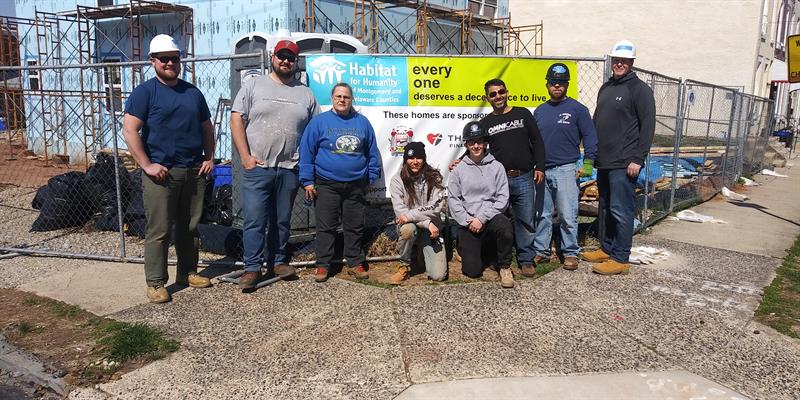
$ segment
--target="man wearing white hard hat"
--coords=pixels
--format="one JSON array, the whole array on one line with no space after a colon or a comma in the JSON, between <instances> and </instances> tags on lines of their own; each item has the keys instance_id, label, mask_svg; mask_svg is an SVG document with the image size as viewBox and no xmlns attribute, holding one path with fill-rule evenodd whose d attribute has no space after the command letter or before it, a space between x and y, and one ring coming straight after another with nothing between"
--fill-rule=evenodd
<instances>
[{"instance_id":1,"label":"man wearing white hard hat","mask_svg":"<svg viewBox=\"0 0 800 400\"><path fill-rule=\"evenodd\" d=\"M266 76L253 77L243 83L233 102L230 123L233 140L244 170L241 185L243 217L244 274L239 280L240 289L253 289L261 277L261 268L264 262L274 275L288 277L296 274L296 270L289 265L287 246L290 234L290 222L294 200L299 186L298 167L300 138L311 118L318 113L318 106L312 91L295 78L299 53L299 45L289 40L280 40L274 47L271 59L272 71Z\"/></svg>"},{"instance_id":2,"label":"man wearing white hard hat","mask_svg":"<svg viewBox=\"0 0 800 400\"><path fill-rule=\"evenodd\" d=\"M610 53L613 75L600 87L594 118L598 139L598 150L595 165L598 171L599 206L598 225L600 249L582 254L585 260L596 263L593 268L594 272L605 275L622 274L630 271L629 259L632 242L635 208L635 183L650 149L655 131L655 102L652 89L638 78L632 67L636 54L636 48L630 41L622 40L615 44Z\"/></svg>"},{"instance_id":3,"label":"man wearing white hard hat","mask_svg":"<svg viewBox=\"0 0 800 400\"><path fill-rule=\"evenodd\" d=\"M123 131L130 152L143 171L143 197L147 220L145 243L145 274L148 300L153 303L163 303L172 299L165 288L168 279L167 262L170 234L174 224L174 237L177 260L176 284L202 288L212 285L208 278L197 274L199 236L197 228L202 212L207 175L213 171L214 137L209 108L203 95L197 87L179 78L181 70L180 48L172 37L160 33L151 40L149 50L150 61L157 76L135 87L126 102Z\"/></svg>"}]
</instances>

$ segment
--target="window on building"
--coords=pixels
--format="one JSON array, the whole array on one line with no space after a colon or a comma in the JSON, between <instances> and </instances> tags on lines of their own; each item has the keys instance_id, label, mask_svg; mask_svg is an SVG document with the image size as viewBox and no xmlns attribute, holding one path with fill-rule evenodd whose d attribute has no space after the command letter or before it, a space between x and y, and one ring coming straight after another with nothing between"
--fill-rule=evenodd
<instances>
[{"instance_id":1,"label":"window on building","mask_svg":"<svg viewBox=\"0 0 800 400\"><path fill-rule=\"evenodd\" d=\"M36 91L40 89L40 70L28 70L28 77L30 90ZM37 61L31 61L26 62L28 66L35 66L38 64Z\"/></svg>"},{"instance_id":2,"label":"window on building","mask_svg":"<svg viewBox=\"0 0 800 400\"><path fill-rule=\"evenodd\" d=\"M114 4L114 0L97 0L97 5L98 7L107 6L113 6Z\"/></svg>"},{"instance_id":3,"label":"window on building","mask_svg":"<svg viewBox=\"0 0 800 400\"><path fill-rule=\"evenodd\" d=\"M468 0L468 7L470 11L473 15L480 16L493 19L496 13L498 2L498 0Z\"/></svg>"},{"instance_id":4,"label":"window on building","mask_svg":"<svg viewBox=\"0 0 800 400\"><path fill-rule=\"evenodd\" d=\"M123 112L122 103L121 66L106 66L104 69L104 88L106 96L105 106L108 111L111 111L112 101L115 113L119 113ZM121 62L120 58L104 58L103 63L112 63Z\"/></svg>"}]
</instances>

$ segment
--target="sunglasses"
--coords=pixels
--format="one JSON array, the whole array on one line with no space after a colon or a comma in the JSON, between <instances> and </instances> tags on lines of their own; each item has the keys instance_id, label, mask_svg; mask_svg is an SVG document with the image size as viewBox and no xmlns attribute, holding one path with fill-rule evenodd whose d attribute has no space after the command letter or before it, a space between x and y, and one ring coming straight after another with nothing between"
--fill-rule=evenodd
<instances>
[{"instance_id":1,"label":"sunglasses","mask_svg":"<svg viewBox=\"0 0 800 400\"><path fill-rule=\"evenodd\" d=\"M554 86L557 85L562 86L566 86L568 83L568 81L558 80L548 80L547 83Z\"/></svg>"},{"instance_id":2,"label":"sunglasses","mask_svg":"<svg viewBox=\"0 0 800 400\"><path fill-rule=\"evenodd\" d=\"M282 52L275 55L278 59L282 61L295 62L296 60L296 56L292 54Z\"/></svg>"},{"instance_id":3,"label":"sunglasses","mask_svg":"<svg viewBox=\"0 0 800 400\"><path fill-rule=\"evenodd\" d=\"M170 61L171 61L175 64L179 63L180 61L180 57L178 56L160 56L155 58L161 62L161 63L166 64Z\"/></svg>"},{"instance_id":4,"label":"sunglasses","mask_svg":"<svg viewBox=\"0 0 800 400\"><path fill-rule=\"evenodd\" d=\"M498 95L504 95L508 92L507 91L506 89L501 89L499 90L488 93L488 97L491 98L493 98L497 96Z\"/></svg>"}]
</instances>

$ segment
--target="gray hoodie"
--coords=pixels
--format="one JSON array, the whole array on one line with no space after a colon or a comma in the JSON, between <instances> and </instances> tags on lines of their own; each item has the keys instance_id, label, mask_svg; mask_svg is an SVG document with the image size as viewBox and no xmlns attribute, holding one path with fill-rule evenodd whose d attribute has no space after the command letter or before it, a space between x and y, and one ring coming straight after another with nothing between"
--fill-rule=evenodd
<instances>
[{"instance_id":1,"label":"gray hoodie","mask_svg":"<svg viewBox=\"0 0 800 400\"><path fill-rule=\"evenodd\" d=\"M460 163L450 172L448 179L448 205L450 214L460 226L467 226L472 218L477 218L483 225L495 216L504 212L508 206L509 198L508 182L505 169L492 155L487 153L483 159L477 164L468 156L464 157Z\"/></svg>"},{"instance_id":2,"label":"gray hoodie","mask_svg":"<svg viewBox=\"0 0 800 400\"><path fill-rule=\"evenodd\" d=\"M390 183L390 190L394 213L398 217L405 215L409 218L409 222L415 223L420 228L428 229L431 221L439 228L441 228L440 214L444 205L443 190L438 188L433 188L429 201L427 193L427 183L424 177L420 176L414 183L415 190L418 200L423 204L418 204L415 208L410 209L407 204L407 193L399 172L392 179Z\"/></svg>"}]
</instances>

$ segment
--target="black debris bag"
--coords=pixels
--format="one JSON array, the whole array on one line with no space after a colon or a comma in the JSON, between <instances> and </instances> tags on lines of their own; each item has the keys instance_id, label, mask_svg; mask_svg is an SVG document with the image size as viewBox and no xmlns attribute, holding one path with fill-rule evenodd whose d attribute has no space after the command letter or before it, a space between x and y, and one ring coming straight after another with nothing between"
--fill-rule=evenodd
<instances>
[{"instance_id":1,"label":"black debris bag","mask_svg":"<svg viewBox=\"0 0 800 400\"><path fill-rule=\"evenodd\" d=\"M41 210L42 206L47 198L50 196L48 192L48 185L44 185L38 189L34 198L32 201L31 207L36 210Z\"/></svg>"},{"instance_id":2,"label":"black debris bag","mask_svg":"<svg viewBox=\"0 0 800 400\"><path fill-rule=\"evenodd\" d=\"M208 222L226 226L231 226L233 221L232 202L232 186L229 184L223 184L214 189L212 199L206 202L204 213L204 219Z\"/></svg>"},{"instance_id":3,"label":"black debris bag","mask_svg":"<svg viewBox=\"0 0 800 400\"><path fill-rule=\"evenodd\" d=\"M96 158L96 162L87 172L85 185L88 190L88 196L98 215L95 221L96 228L102 230L115 231L119 230L117 195L114 157L104 153L99 153ZM125 168L122 159L117 158L117 168L119 177L121 208L126 209L130 200L131 180L128 172Z\"/></svg>"},{"instance_id":4,"label":"black debris bag","mask_svg":"<svg viewBox=\"0 0 800 400\"><path fill-rule=\"evenodd\" d=\"M48 182L47 189L38 191L33 206L40 205L40 214L31 227L31 231L43 232L70 227L81 226L91 218L95 210L92 204L87 198L84 184L85 176L84 172L72 171L51 178Z\"/></svg>"},{"instance_id":5,"label":"black debris bag","mask_svg":"<svg viewBox=\"0 0 800 400\"><path fill-rule=\"evenodd\" d=\"M144 172L140 168L130 173L130 200L126 209L124 220L127 225L127 234L137 236L141 238L145 238L146 228L146 216L143 201L143 191L142 180Z\"/></svg>"}]
</instances>

